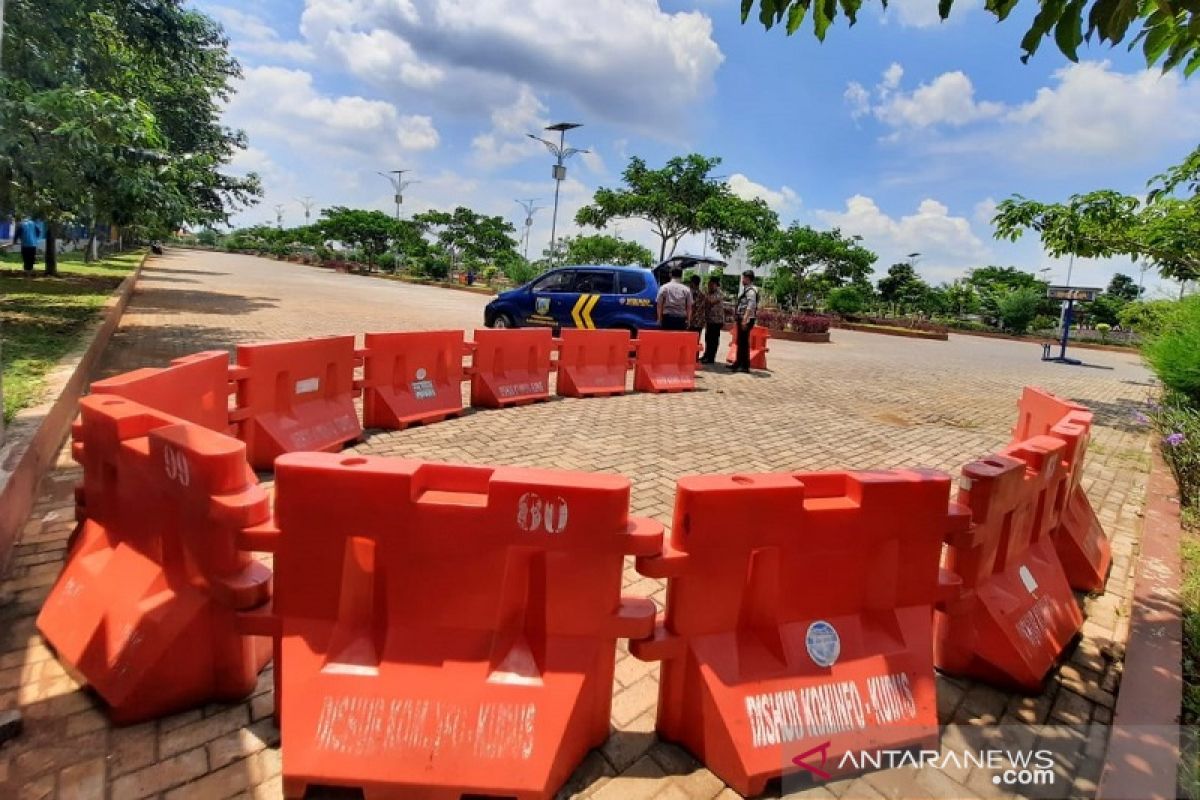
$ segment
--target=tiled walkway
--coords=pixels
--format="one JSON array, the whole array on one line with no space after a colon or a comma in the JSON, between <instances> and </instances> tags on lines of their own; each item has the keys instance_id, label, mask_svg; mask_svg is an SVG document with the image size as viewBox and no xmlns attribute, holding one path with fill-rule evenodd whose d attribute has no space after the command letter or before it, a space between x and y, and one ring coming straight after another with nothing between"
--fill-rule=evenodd
<instances>
[{"instance_id":1,"label":"tiled walkway","mask_svg":"<svg viewBox=\"0 0 1200 800\"><path fill-rule=\"evenodd\" d=\"M1021 386L1033 383L1086 404L1098 412L1084 485L1113 541L1114 563L1107 594L1089 600L1083 639L1040 697L1020 697L964 681L939 679L939 709L943 722L1086 725L1110 722L1128 623L1127 607L1149 461L1149 435L1130 418L1151 389L1148 374L1133 355L1086 351L1086 368L1042 364L1037 346L953 335L949 342L928 342L835 330L832 345L771 342L770 374L746 376L706 370L696 393L662 396L634 394L610 399L564 400L498 412L480 412L428 427L370 436L358 452L478 463L513 464L622 473L633 481L632 512L670 524L675 478L688 473L924 466L952 470L1007 443ZM256 696L241 704L205 708L130 728L111 729L98 707L53 658L34 629L34 617L60 568L72 522L71 490L79 471L65 459L46 481L0 594L0 709L20 706L26 718L26 733L0 750L0 798L154 797L280 796L278 734L271 721L271 675L264 673ZM487 298L239 256L179 253L151 261L101 369L105 374L163 364L172 357L246 341L395 329L474 328ZM679 749L657 741L653 733L658 669L628 656L623 646L617 654L612 738L582 764L566 791L599 798L734 797L721 781ZM880 772L805 793L821 797L996 796L989 772L965 770L956 775L900 769ZM1058 775L1059 796L1091 796L1105 744L1102 725L1092 740L1081 735L1075 767ZM629 571L625 593L664 598L663 584Z\"/></svg>"}]
</instances>

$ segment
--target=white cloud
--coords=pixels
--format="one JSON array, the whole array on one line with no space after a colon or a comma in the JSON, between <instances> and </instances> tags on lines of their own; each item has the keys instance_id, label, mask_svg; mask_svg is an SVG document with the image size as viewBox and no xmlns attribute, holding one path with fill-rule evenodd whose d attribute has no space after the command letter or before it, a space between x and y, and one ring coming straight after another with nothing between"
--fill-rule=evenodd
<instances>
[{"instance_id":1,"label":"white cloud","mask_svg":"<svg viewBox=\"0 0 1200 800\"><path fill-rule=\"evenodd\" d=\"M825 224L840 228L846 235L862 235L865 245L879 255L876 272L883 275L890 264L906 259L910 253L919 253L918 269L927 279L938 282L956 277L964 269L986 263L991 253L989 249L974 232L969 221L965 217L951 215L947 206L934 199L923 199L914 213L896 218L884 213L872 198L855 194L847 200L845 209L841 211L818 211L816 215Z\"/></svg>"},{"instance_id":2,"label":"white cloud","mask_svg":"<svg viewBox=\"0 0 1200 800\"><path fill-rule=\"evenodd\" d=\"M734 173L728 178L727 183L734 194L744 199L763 199L769 207L778 213L783 214L793 211L800 204L800 198L794 190L785 185L776 190L771 189L764 185L753 181L741 173Z\"/></svg>"},{"instance_id":3,"label":"white cloud","mask_svg":"<svg viewBox=\"0 0 1200 800\"><path fill-rule=\"evenodd\" d=\"M1056 86L1040 88L1034 99L1011 110L1006 120L1027 130L1026 145L1042 153L1099 156L1121 153L1126 150L1143 151L1160 142L1174 138L1194 139L1194 132L1200 121L1200 86L1184 84L1177 73L1160 74L1157 70L1141 70L1128 74L1113 72L1108 61L1073 64L1055 72Z\"/></svg>"},{"instance_id":4,"label":"white cloud","mask_svg":"<svg viewBox=\"0 0 1200 800\"><path fill-rule=\"evenodd\" d=\"M851 110L851 117L856 120L866 115L870 112L871 106L870 93L860 83L851 81L848 85L843 95L845 101Z\"/></svg>"},{"instance_id":5,"label":"white cloud","mask_svg":"<svg viewBox=\"0 0 1200 800\"><path fill-rule=\"evenodd\" d=\"M997 208L997 203L992 197L988 197L975 204L973 214L973 219L981 225L990 227Z\"/></svg>"},{"instance_id":6,"label":"white cloud","mask_svg":"<svg viewBox=\"0 0 1200 800\"><path fill-rule=\"evenodd\" d=\"M411 88L454 86L454 91L431 96L432 101L457 102L464 93L484 103L497 87L528 85L540 94L562 93L571 97L591 116L638 125L647 131L675 118L711 90L713 74L724 58L714 38L711 18L698 11L664 13L656 0L609 0L572 4L568 12L558 2L517 0L307 0L300 28L311 45L342 61L359 78Z\"/></svg>"},{"instance_id":7,"label":"white cloud","mask_svg":"<svg viewBox=\"0 0 1200 800\"><path fill-rule=\"evenodd\" d=\"M421 60L408 42L386 29L377 29L366 32L337 30L329 31L326 42L344 62L351 72L360 76L385 76L408 87L423 89L435 87L443 83L446 76L445 70L438 66Z\"/></svg>"},{"instance_id":8,"label":"white cloud","mask_svg":"<svg viewBox=\"0 0 1200 800\"><path fill-rule=\"evenodd\" d=\"M544 146L527 137L528 133L541 134L548 122L545 116L547 109L528 85L521 86L516 97L511 104L496 109L491 113L492 129L475 137L472 141L473 158L476 164L487 169L507 166L545 151Z\"/></svg>"},{"instance_id":9,"label":"white cloud","mask_svg":"<svg viewBox=\"0 0 1200 800\"><path fill-rule=\"evenodd\" d=\"M944 24L948 25L959 21L970 11L979 6L978 0L960 0L955 3L951 15L943 23L938 10L938 0L891 0L883 18L885 21L891 18L893 13L902 27L929 28Z\"/></svg>"},{"instance_id":10,"label":"white cloud","mask_svg":"<svg viewBox=\"0 0 1200 800\"><path fill-rule=\"evenodd\" d=\"M844 96L854 120L870 114L893 131L885 141L911 142L925 152L944 157L975 154L1004 158L1036 166L1087 166L1094 169L1097 157L1121 163L1141 162L1158 147L1193 138L1191 133L1200 125L1200 87L1184 83L1177 75L1141 70L1130 73L1115 72L1106 61L1073 64L1054 72L1052 85L1040 88L1031 100L1015 104L976 99L974 83L961 71L946 72L908 92L898 86L902 72L889 68L871 95L859 82L848 83ZM946 129L961 129L952 134Z\"/></svg>"},{"instance_id":11,"label":"white cloud","mask_svg":"<svg viewBox=\"0 0 1200 800\"><path fill-rule=\"evenodd\" d=\"M235 53L301 62L308 62L314 60L314 53L304 42L284 40L277 31L261 18L232 7L216 5L207 7L206 11L220 22L230 35L231 47Z\"/></svg>"},{"instance_id":12,"label":"white cloud","mask_svg":"<svg viewBox=\"0 0 1200 800\"><path fill-rule=\"evenodd\" d=\"M410 151L430 150L439 144L439 135L430 117L421 115L402 115L391 103L354 96L329 96L321 94L313 85L313 78L308 72L277 67L255 67L247 70L227 111L226 119L230 124L245 128L253 138L260 136L280 140L293 146L341 153L388 155L398 148Z\"/></svg>"},{"instance_id":13,"label":"white cloud","mask_svg":"<svg viewBox=\"0 0 1200 800\"><path fill-rule=\"evenodd\" d=\"M969 78L961 70L941 74L928 84L922 84L912 92L894 91L899 81L889 89L885 100L874 107L874 116L892 127L924 128L941 124L960 126L968 123L1001 115L1005 111L1004 104L984 101L976 102L974 95L974 88ZM888 80L886 76L882 86L886 85Z\"/></svg>"}]
</instances>

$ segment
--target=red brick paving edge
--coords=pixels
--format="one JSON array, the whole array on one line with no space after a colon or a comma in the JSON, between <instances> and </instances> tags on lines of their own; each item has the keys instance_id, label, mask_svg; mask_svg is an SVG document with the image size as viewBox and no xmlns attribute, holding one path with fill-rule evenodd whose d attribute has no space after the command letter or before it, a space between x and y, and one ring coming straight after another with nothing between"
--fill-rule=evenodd
<instances>
[{"instance_id":1,"label":"red brick paving edge","mask_svg":"<svg viewBox=\"0 0 1200 800\"><path fill-rule=\"evenodd\" d=\"M33 506L42 478L55 461L59 450L70 429L79 397L83 394L93 370L118 324L146 261L145 256L133 272L127 276L106 303L101 318L93 323L79 344L63 357L47 375L48 392L52 397L39 405L20 411L7 429L5 442L0 450L0 574L4 574L16 540Z\"/></svg>"},{"instance_id":2,"label":"red brick paving edge","mask_svg":"<svg viewBox=\"0 0 1200 800\"><path fill-rule=\"evenodd\" d=\"M1155 448L1149 482L1122 680L1117 699L1113 728L1096 800L1156 800L1176 797L1180 750L1179 718L1182 701L1182 617L1180 597L1181 568L1180 547L1181 529L1178 496L1172 475Z\"/></svg>"}]
</instances>

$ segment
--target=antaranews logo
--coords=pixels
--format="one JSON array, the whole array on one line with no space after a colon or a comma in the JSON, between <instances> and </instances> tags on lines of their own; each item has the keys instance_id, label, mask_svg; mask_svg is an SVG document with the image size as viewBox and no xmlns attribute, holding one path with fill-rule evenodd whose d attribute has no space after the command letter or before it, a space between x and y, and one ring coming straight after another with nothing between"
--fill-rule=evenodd
<instances>
[{"instance_id":1,"label":"antaranews logo","mask_svg":"<svg viewBox=\"0 0 1200 800\"><path fill-rule=\"evenodd\" d=\"M971 767L994 771L991 783L1002 786L1051 786L1055 781L1053 753L1049 750L944 750L884 750L851 750L843 753L835 768L840 773L909 767L941 770ZM792 763L806 770L821 780L830 780L831 772L825 769L832 742L826 741L792 758Z\"/></svg>"}]
</instances>

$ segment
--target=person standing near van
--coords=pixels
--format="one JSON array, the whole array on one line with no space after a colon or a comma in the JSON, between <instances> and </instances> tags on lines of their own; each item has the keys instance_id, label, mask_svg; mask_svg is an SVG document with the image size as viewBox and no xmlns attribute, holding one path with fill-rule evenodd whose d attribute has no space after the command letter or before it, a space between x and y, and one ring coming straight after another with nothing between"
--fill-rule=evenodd
<instances>
[{"instance_id":1,"label":"person standing near van","mask_svg":"<svg viewBox=\"0 0 1200 800\"><path fill-rule=\"evenodd\" d=\"M683 272L681 268L675 266L670 273L671 280L660 288L657 297L657 316L660 329L682 331L687 330L692 308L692 293L681 281Z\"/></svg>"},{"instance_id":2,"label":"person standing near van","mask_svg":"<svg viewBox=\"0 0 1200 800\"><path fill-rule=\"evenodd\" d=\"M725 316L724 295L720 287L720 278L710 276L707 291L704 295L704 320L705 351L701 359L701 364L715 364L721 331L725 323Z\"/></svg>"},{"instance_id":3,"label":"person standing near van","mask_svg":"<svg viewBox=\"0 0 1200 800\"><path fill-rule=\"evenodd\" d=\"M752 270L747 270L742 273L742 289L738 296L735 308L736 359L730 370L737 372L750 373L750 334L755 324L759 298L758 289L753 284L754 274Z\"/></svg>"},{"instance_id":4,"label":"person standing near van","mask_svg":"<svg viewBox=\"0 0 1200 800\"><path fill-rule=\"evenodd\" d=\"M688 329L696 333L698 342L701 338L705 325L705 296L701 289L701 277L694 273L689 280L688 285L692 300L692 304L689 319Z\"/></svg>"}]
</instances>

